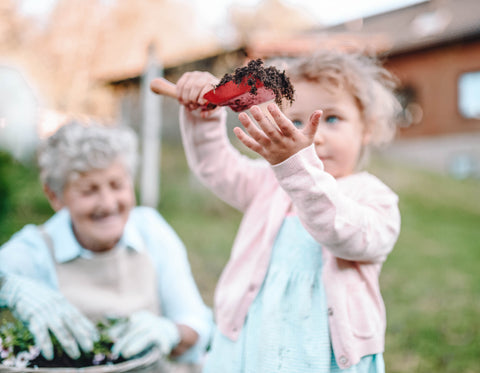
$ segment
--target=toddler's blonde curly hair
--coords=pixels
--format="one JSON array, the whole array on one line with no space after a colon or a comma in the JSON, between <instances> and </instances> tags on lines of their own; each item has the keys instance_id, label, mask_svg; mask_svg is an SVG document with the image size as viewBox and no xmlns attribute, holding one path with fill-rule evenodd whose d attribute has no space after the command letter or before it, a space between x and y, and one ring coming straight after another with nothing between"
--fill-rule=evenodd
<instances>
[{"instance_id":1,"label":"toddler's blonde curly hair","mask_svg":"<svg viewBox=\"0 0 480 373\"><path fill-rule=\"evenodd\" d=\"M389 71L382 66L378 58L355 52L347 52L339 50L321 50L309 56L286 60L280 60L276 63L282 66L293 83L300 81L312 82L321 84L328 89L344 89L351 93L357 103L362 119L371 135L370 146L378 147L387 144L394 138L397 124L401 110L401 106L395 94L398 81ZM364 148L359 161L359 166L364 164L369 149Z\"/></svg>"}]
</instances>

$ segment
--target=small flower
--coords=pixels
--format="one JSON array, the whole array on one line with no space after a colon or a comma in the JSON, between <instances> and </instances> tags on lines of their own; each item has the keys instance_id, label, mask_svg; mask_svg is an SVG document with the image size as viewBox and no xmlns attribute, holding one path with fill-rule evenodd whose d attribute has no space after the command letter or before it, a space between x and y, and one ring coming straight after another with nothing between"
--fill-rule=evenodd
<instances>
[{"instance_id":1,"label":"small flower","mask_svg":"<svg viewBox=\"0 0 480 373\"><path fill-rule=\"evenodd\" d=\"M26 367L29 363L30 359L31 356L29 352L24 351L17 354L15 361L15 366L18 367L22 368Z\"/></svg>"},{"instance_id":2,"label":"small flower","mask_svg":"<svg viewBox=\"0 0 480 373\"><path fill-rule=\"evenodd\" d=\"M1 362L2 365L9 367L14 367L15 365L15 358L13 357L9 357L11 358L6 359Z\"/></svg>"},{"instance_id":3,"label":"small flower","mask_svg":"<svg viewBox=\"0 0 480 373\"><path fill-rule=\"evenodd\" d=\"M100 353L96 353L98 354L95 354L92 361L93 365L98 365L103 361L105 360L105 355Z\"/></svg>"},{"instance_id":4,"label":"small flower","mask_svg":"<svg viewBox=\"0 0 480 373\"><path fill-rule=\"evenodd\" d=\"M38 357L41 351L41 349L37 346L29 346L30 361L31 360L33 360Z\"/></svg>"},{"instance_id":5,"label":"small flower","mask_svg":"<svg viewBox=\"0 0 480 373\"><path fill-rule=\"evenodd\" d=\"M0 358L5 359L9 357L10 353L8 349L2 349L0 352Z\"/></svg>"}]
</instances>

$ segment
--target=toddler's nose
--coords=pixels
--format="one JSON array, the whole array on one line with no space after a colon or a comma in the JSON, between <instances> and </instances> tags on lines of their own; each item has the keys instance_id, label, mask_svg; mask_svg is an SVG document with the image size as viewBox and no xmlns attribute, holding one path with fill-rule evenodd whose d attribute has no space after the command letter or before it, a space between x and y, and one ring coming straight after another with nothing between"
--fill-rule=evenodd
<instances>
[{"instance_id":1,"label":"toddler's nose","mask_svg":"<svg viewBox=\"0 0 480 373\"><path fill-rule=\"evenodd\" d=\"M322 128L321 129L321 125L317 130L314 137L314 144L317 145L322 145L325 141L325 135Z\"/></svg>"}]
</instances>

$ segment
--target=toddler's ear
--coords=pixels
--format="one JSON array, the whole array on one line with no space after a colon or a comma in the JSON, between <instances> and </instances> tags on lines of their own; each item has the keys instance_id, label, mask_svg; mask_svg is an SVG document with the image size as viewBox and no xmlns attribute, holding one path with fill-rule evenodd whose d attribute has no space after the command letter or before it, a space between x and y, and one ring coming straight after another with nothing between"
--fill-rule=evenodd
<instances>
[{"instance_id":1,"label":"toddler's ear","mask_svg":"<svg viewBox=\"0 0 480 373\"><path fill-rule=\"evenodd\" d=\"M365 126L362 136L362 145L364 145L364 146L369 144L372 142L373 134L372 126Z\"/></svg>"},{"instance_id":2,"label":"toddler's ear","mask_svg":"<svg viewBox=\"0 0 480 373\"><path fill-rule=\"evenodd\" d=\"M43 186L43 190L51 206L54 211L58 211L64 207L64 205L62 201L51 188L44 184Z\"/></svg>"}]
</instances>

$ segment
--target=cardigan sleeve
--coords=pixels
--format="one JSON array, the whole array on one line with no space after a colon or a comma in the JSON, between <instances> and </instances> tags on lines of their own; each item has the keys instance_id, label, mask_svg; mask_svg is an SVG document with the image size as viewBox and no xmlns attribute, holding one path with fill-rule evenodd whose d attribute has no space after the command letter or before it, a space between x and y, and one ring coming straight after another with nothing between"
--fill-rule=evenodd
<instances>
[{"instance_id":1,"label":"cardigan sleeve","mask_svg":"<svg viewBox=\"0 0 480 373\"><path fill-rule=\"evenodd\" d=\"M262 159L253 159L239 152L231 143L227 135L226 126L226 110L222 108L212 116L206 119L200 117L195 112L191 112L182 107L180 111L180 123L182 138L188 164L190 168L203 184L224 201L243 212L247 209L257 192L258 187L267 176L273 177L272 172L267 162Z\"/></svg>"},{"instance_id":2,"label":"cardigan sleeve","mask_svg":"<svg viewBox=\"0 0 480 373\"><path fill-rule=\"evenodd\" d=\"M302 223L312 236L335 256L346 260L382 262L393 248L400 232L400 215L398 207L398 196L374 176L364 172L337 180L323 170L323 164L316 154L313 145L302 150L283 162L272 167L280 184L290 197Z\"/></svg>"}]
</instances>

